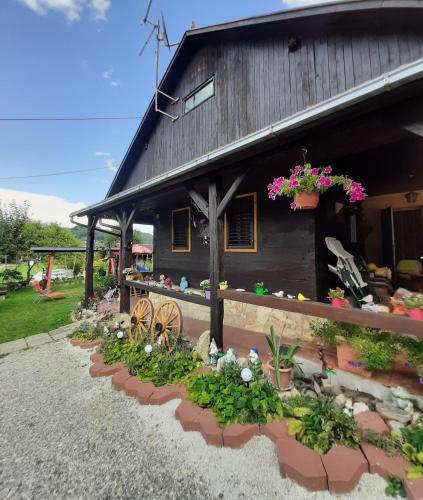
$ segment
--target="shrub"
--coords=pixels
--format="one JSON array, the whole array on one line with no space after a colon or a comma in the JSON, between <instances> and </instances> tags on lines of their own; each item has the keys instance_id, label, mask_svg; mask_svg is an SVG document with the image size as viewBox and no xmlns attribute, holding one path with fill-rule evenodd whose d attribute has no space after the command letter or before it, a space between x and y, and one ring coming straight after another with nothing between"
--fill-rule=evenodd
<instances>
[{"instance_id":1,"label":"shrub","mask_svg":"<svg viewBox=\"0 0 423 500\"><path fill-rule=\"evenodd\" d=\"M275 389L265 380L254 380L247 386L242 383L240 375L240 367L235 363L227 363L220 372L214 372L192 377L188 380L189 399L203 408L211 408L218 420L219 424L223 426L229 423L256 423L265 424L282 416L282 404Z\"/></svg>"},{"instance_id":2,"label":"shrub","mask_svg":"<svg viewBox=\"0 0 423 500\"><path fill-rule=\"evenodd\" d=\"M91 323L87 322L82 322L69 336L69 338L77 338L84 342L91 342L98 339L102 337L103 335L102 327L98 324L95 325Z\"/></svg>"},{"instance_id":3,"label":"shrub","mask_svg":"<svg viewBox=\"0 0 423 500\"><path fill-rule=\"evenodd\" d=\"M288 433L295 436L298 441L319 453L323 454L329 451L332 446L338 444L357 449L360 438L356 422L343 412L342 408L335 404L333 398L328 398L321 396L316 399L306 398L302 397L284 401L283 406L284 416L289 416L288 425Z\"/></svg>"}]
</instances>

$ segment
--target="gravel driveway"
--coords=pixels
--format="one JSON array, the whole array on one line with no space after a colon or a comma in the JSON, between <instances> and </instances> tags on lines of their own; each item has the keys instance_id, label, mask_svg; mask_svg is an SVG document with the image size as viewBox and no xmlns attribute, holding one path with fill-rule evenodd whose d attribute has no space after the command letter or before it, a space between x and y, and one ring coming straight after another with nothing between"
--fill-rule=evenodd
<instances>
[{"instance_id":1,"label":"gravel driveway","mask_svg":"<svg viewBox=\"0 0 423 500\"><path fill-rule=\"evenodd\" d=\"M278 498L294 500L333 499L328 493L309 493L291 481L280 477L273 443L265 437L254 437L242 450L222 449L206 446L200 434L194 432L184 433L173 413L180 401L174 401L162 406L142 406L111 387L111 379L92 379L89 375L89 352L72 347L63 340L9 355L0 360L0 499L36 498L46 500L59 498L114 499L146 498L151 499L273 499ZM342 498L383 500L386 482L379 477L365 474L356 490Z\"/></svg>"}]
</instances>

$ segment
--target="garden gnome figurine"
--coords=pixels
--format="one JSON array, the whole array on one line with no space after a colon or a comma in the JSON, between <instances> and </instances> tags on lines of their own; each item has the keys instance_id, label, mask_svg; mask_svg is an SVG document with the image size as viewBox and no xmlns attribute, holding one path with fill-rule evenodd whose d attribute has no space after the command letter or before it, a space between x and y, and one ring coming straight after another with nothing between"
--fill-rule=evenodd
<instances>
[{"instance_id":1,"label":"garden gnome figurine","mask_svg":"<svg viewBox=\"0 0 423 500\"><path fill-rule=\"evenodd\" d=\"M214 366L216 366L217 362L217 359L218 349L215 341L214 338L213 338L210 343L209 355L210 357L210 364Z\"/></svg>"},{"instance_id":2,"label":"garden gnome figurine","mask_svg":"<svg viewBox=\"0 0 423 500\"><path fill-rule=\"evenodd\" d=\"M183 292L184 292L186 288L188 288L189 285L186 277L184 275L181 279L180 284L180 291Z\"/></svg>"},{"instance_id":3,"label":"garden gnome figurine","mask_svg":"<svg viewBox=\"0 0 423 500\"><path fill-rule=\"evenodd\" d=\"M165 280L166 278L164 274L161 274L159 278L160 284L161 285L164 287L166 285Z\"/></svg>"},{"instance_id":4,"label":"garden gnome figurine","mask_svg":"<svg viewBox=\"0 0 423 500\"><path fill-rule=\"evenodd\" d=\"M222 357L218 359L217 366L217 371L220 371L225 364L228 363L232 363L236 361L235 350L234 348L228 348L227 353Z\"/></svg>"},{"instance_id":5,"label":"garden gnome figurine","mask_svg":"<svg viewBox=\"0 0 423 500\"><path fill-rule=\"evenodd\" d=\"M249 355L249 359L250 363L254 365L261 366L261 362L258 354L258 350L256 347L252 347L250 350Z\"/></svg>"}]
</instances>

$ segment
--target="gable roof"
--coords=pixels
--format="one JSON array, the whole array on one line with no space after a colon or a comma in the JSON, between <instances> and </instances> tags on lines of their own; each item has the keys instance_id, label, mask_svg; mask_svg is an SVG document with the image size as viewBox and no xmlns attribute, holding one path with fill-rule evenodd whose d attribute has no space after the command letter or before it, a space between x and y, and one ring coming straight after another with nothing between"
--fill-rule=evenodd
<instances>
[{"instance_id":1,"label":"gable roof","mask_svg":"<svg viewBox=\"0 0 423 500\"><path fill-rule=\"evenodd\" d=\"M418 24L423 22L423 0L345 0L292 9L245 18L186 31L161 80L158 88L171 95L172 90L191 54L202 45L219 41L236 39L242 36L258 36L262 34L271 35L273 31L279 33L294 34L303 27L310 29L310 22L318 26L318 30L340 22L345 22L345 16L348 16L348 25L352 26L355 22L362 24L364 14L370 14L368 21L373 22L381 22L382 10L390 14L395 13L394 17L397 21L401 13L406 13L408 26L411 21ZM106 199L121 191L124 180L130 169L137 161L142 145L146 143L160 115L155 111L154 100L153 96L133 139L122 161L106 195ZM371 14L375 9L379 10L377 17ZM416 13L411 13L410 9L418 9Z\"/></svg>"}]
</instances>

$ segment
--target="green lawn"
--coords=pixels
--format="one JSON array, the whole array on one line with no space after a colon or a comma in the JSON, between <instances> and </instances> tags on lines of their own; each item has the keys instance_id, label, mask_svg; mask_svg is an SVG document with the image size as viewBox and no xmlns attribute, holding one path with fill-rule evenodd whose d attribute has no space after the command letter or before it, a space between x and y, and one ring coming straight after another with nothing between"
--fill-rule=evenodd
<instances>
[{"instance_id":1,"label":"green lawn","mask_svg":"<svg viewBox=\"0 0 423 500\"><path fill-rule=\"evenodd\" d=\"M55 285L52 291L64 291L66 294L66 298L61 298L53 301L44 299L38 304L34 304L33 301L36 295L31 286L25 289L21 289L7 294L6 300L0 302L0 343L6 342L39 333L47 332L71 322L70 318L70 314L75 305L83 297L84 285L83 281L78 283L72 283Z\"/></svg>"}]
</instances>

